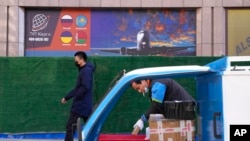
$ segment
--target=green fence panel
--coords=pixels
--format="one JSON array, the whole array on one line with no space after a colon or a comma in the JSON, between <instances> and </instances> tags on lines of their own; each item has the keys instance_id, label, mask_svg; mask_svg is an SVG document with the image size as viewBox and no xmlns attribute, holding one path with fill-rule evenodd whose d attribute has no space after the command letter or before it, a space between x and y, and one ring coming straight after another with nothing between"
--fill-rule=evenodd
<instances>
[{"instance_id":1,"label":"green fence panel","mask_svg":"<svg viewBox=\"0 0 250 141\"><path fill-rule=\"evenodd\" d=\"M65 125L69 114L69 110L71 105L71 100L66 105L60 103L61 98L69 92L74 87L78 72L74 65L73 57L60 57L56 58L52 57L0 57L0 133L48 132L58 132L65 131ZM109 87L109 85L113 79L120 71L125 70L130 71L134 69L147 67L166 66L189 65L204 65L219 58L220 57L181 57L139 56L111 57L90 56L88 60L96 65L96 71L94 77L94 102L96 106L101 101ZM134 123L148 107L150 103L148 97L143 97L129 87L112 111L104 125L102 132L105 133L126 133L131 132ZM195 98L195 82L193 78L178 78L177 81L180 82Z\"/></svg>"}]
</instances>

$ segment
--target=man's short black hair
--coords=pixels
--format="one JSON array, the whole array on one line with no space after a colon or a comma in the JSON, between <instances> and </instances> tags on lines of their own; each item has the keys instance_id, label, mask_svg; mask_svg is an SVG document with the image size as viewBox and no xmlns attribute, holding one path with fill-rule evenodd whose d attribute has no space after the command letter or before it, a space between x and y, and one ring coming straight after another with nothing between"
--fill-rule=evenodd
<instances>
[{"instance_id":1,"label":"man's short black hair","mask_svg":"<svg viewBox=\"0 0 250 141\"><path fill-rule=\"evenodd\" d=\"M75 56L77 56L85 61L87 61L87 56L85 52L81 51L77 51L74 55Z\"/></svg>"},{"instance_id":2,"label":"man's short black hair","mask_svg":"<svg viewBox=\"0 0 250 141\"><path fill-rule=\"evenodd\" d=\"M137 80L131 81L131 86L132 84L132 83L141 84L141 81L144 80L148 80L153 81L150 79L140 79L142 80Z\"/></svg>"},{"instance_id":3,"label":"man's short black hair","mask_svg":"<svg viewBox=\"0 0 250 141\"><path fill-rule=\"evenodd\" d=\"M132 83L141 84L141 81L143 80L135 80L131 81L131 85L132 87Z\"/></svg>"},{"instance_id":4,"label":"man's short black hair","mask_svg":"<svg viewBox=\"0 0 250 141\"><path fill-rule=\"evenodd\" d=\"M134 81L136 84L141 84L141 81L143 80L138 80Z\"/></svg>"}]
</instances>

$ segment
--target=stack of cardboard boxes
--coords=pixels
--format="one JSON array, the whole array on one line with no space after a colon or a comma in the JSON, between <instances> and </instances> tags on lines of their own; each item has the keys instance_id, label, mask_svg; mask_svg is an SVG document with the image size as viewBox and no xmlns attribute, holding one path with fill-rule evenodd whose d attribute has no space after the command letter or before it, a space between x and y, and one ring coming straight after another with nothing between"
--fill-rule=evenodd
<instances>
[{"instance_id":1,"label":"stack of cardboard boxes","mask_svg":"<svg viewBox=\"0 0 250 141\"><path fill-rule=\"evenodd\" d=\"M179 102L181 101L175 102L176 101L172 102L168 102L164 103L164 110L163 114L151 114L149 120L149 131L146 127L146 136L145 140L148 140L148 138L152 141L195 141L195 113L196 103L194 102ZM137 135L141 129L137 126L132 132L133 135Z\"/></svg>"},{"instance_id":2,"label":"stack of cardboard boxes","mask_svg":"<svg viewBox=\"0 0 250 141\"><path fill-rule=\"evenodd\" d=\"M152 114L154 115L150 115L149 123L150 135L150 141L194 141L195 139L195 129L194 120L185 120L169 119L165 119L163 115L159 114Z\"/></svg>"},{"instance_id":3,"label":"stack of cardboard boxes","mask_svg":"<svg viewBox=\"0 0 250 141\"><path fill-rule=\"evenodd\" d=\"M168 103L165 105L169 108L165 108L166 110L167 115L157 114L151 114L149 119L149 123L150 141L195 141L195 124L194 120L195 116L195 103L183 103L177 102L179 103ZM170 117L172 118L167 118Z\"/></svg>"}]
</instances>

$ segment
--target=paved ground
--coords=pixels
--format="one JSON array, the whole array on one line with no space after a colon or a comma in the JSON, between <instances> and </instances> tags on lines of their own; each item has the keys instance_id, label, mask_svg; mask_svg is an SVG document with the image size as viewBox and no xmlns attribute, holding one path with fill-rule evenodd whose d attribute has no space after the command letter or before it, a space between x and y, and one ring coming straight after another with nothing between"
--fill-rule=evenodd
<instances>
[{"instance_id":1,"label":"paved ground","mask_svg":"<svg viewBox=\"0 0 250 141\"><path fill-rule=\"evenodd\" d=\"M0 139L0 141L63 141L63 139Z\"/></svg>"},{"instance_id":2,"label":"paved ground","mask_svg":"<svg viewBox=\"0 0 250 141\"><path fill-rule=\"evenodd\" d=\"M0 141L65 141L62 139L6 139L0 138ZM77 141L77 139L73 140L76 141Z\"/></svg>"},{"instance_id":3,"label":"paved ground","mask_svg":"<svg viewBox=\"0 0 250 141\"><path fill-rule=\"evenodd\" d=\"M39 133L26 133L10 134L6 133L0 134L0 141L64 141L64 135L65 137L64 133L59 132L51 133L47 132L49 133L37 132ZM77 141L77 138L75 138L74 141Z\"/></svg>"},{"instance_id":4,"label":"paved ground","mask_svg":"<svg viewBox=\"0 0 250 141\"><path fill-rule=\"evenodd\" d=\"M62 139L0 139L0 141L65 141ZM76 141L78 140L73 140Z\"/></svg>"}]
</instances>

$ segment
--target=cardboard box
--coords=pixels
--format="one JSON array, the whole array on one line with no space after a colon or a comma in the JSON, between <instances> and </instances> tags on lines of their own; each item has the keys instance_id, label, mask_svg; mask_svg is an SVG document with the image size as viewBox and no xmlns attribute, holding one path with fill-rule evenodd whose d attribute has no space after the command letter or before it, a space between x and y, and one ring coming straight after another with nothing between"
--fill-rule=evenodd
<instances>
[{"instance_id":1,"label":"cardboard box","mask_svg":"<svg viewBox=\"0 0 250 141\"><path fill-rule=\"evenodd\" d=\"M195 129L194 120L184 120L166 119L162 116L164 115L158 114L154 114L156 115L150 115L149 123L150 133L150 141L195 141Z\"/></svg>"}]
</instances>

